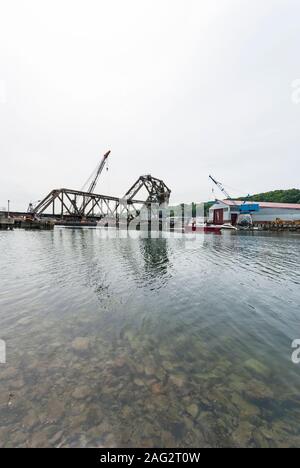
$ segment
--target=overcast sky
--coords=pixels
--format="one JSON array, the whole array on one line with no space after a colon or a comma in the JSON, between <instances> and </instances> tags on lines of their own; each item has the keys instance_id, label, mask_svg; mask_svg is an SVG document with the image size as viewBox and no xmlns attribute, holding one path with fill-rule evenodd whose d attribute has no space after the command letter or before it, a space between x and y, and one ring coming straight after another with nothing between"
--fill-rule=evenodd
<instances>
[{"instance_id":1,"label":"overcast sky","mask_svg":"<svg viewBox=\"0 0 300 468\"><path fill-rule=\"evenodd\" d=\"M172 190L172 202L202 201L212 198L209 172L223 182L233 195L252 193L281 188L299 187L299 148L300 102L292 97L294 81L300 78L300 0L107 0L85 1L67 0L10 0L0 4L0 208L10 199L13 209L25 209L30 201L38 200L54 188L64 187L80 189L105 151L112 149L109 171L104 173L97 187L97 192L121 197L140 175L149 173L165 180Z\"/></svg>"}]
</instances>

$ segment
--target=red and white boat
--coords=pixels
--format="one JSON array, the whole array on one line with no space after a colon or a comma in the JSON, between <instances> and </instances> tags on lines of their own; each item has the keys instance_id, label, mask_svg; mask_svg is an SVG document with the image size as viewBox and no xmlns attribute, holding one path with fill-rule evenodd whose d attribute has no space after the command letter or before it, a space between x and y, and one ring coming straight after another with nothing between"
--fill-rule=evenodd
<instances>
[{"instance_id":1,"label":"red and white boat","mask_svg":"<svg viewBox=\"0 0 300 468\"><path fill-rule=\"evenodd\" d=\"M197 232L200 233L210 233L221 234L222 229L222 225L219 225L209 224L205 222L194 219L192 219L184 228L184 232L187 233Z\"/></svg>"}]
</instances>

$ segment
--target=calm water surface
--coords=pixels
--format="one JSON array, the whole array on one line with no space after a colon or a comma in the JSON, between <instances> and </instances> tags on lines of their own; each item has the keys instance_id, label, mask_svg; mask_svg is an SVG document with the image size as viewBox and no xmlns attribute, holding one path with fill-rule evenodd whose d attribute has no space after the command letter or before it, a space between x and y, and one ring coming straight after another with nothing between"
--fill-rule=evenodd
<instances>
[{"instance_id":1,"label":"calm water surface","mask_svg":"<svg viewBox=\"0 0 300 468\"><path fill-rule=\"evenodd\" d=\"M73 446L89 447L139 446L146 447L249 446L253 447L300 446L300 367L291 362L292 340L300 337L299 315L300 297L300 238L295 236L254 235L207 235L194 242L186 242L182 239L107 239L97 230L54 229L54 232L0 232L0 337L7 343L7 365L0 364L0 446L64 447Z\"/></svg>"}]
</instances>

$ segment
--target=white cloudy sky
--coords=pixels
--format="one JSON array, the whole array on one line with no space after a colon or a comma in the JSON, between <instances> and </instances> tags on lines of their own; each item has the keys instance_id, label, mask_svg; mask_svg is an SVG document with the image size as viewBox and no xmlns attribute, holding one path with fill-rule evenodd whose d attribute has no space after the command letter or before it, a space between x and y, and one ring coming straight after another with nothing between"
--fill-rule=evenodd
<instances>
[{"instance_id":1,"label":"white cloudy sky","mask_svg":"<svg viewBox=\"0 0 300 468\"><path fill-rule=\"evenodd\" d=\"M300 0L83 0L19 0L1 1L0 23L0 207L10 198L14 209L25 209L29 201L39 199L54 187L80 188L107 148L112 150L109 172L104 173L96 192L122 196L139 175L149 173L164 179L172 190L172 202L207 200L212 196L208 173L224 182L234 195L280 188L299 187L299 141L300 105L292 101L292 82L300 77Z\"/></svg>"}]
</instances>

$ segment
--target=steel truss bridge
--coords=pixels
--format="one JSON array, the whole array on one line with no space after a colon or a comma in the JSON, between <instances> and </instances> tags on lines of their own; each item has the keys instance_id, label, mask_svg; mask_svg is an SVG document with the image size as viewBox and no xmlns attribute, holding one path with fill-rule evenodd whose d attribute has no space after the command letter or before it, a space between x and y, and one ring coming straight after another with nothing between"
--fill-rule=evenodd
<instances>
[{"instance_id":1,"label":"steel truss bridge","mask_svg":"<svg viewBox=\"0 0 300 468\"><path fill-rule=\"evenodd\" d=\"M123 219L129 221L139 216L143 208L148 210L148 215L152 217L152 210L156 210L160 206L168 206L171 191L163 181L149 175L145 175L140 177L126 193L122 198L63 188L53 190L30 211L32 215L38 217L51 217L57 220L80 220L85 219L89 220L116 219ZM146 191L146 200L139 199L138 195Z\"/></svg>"}]
</instances>

